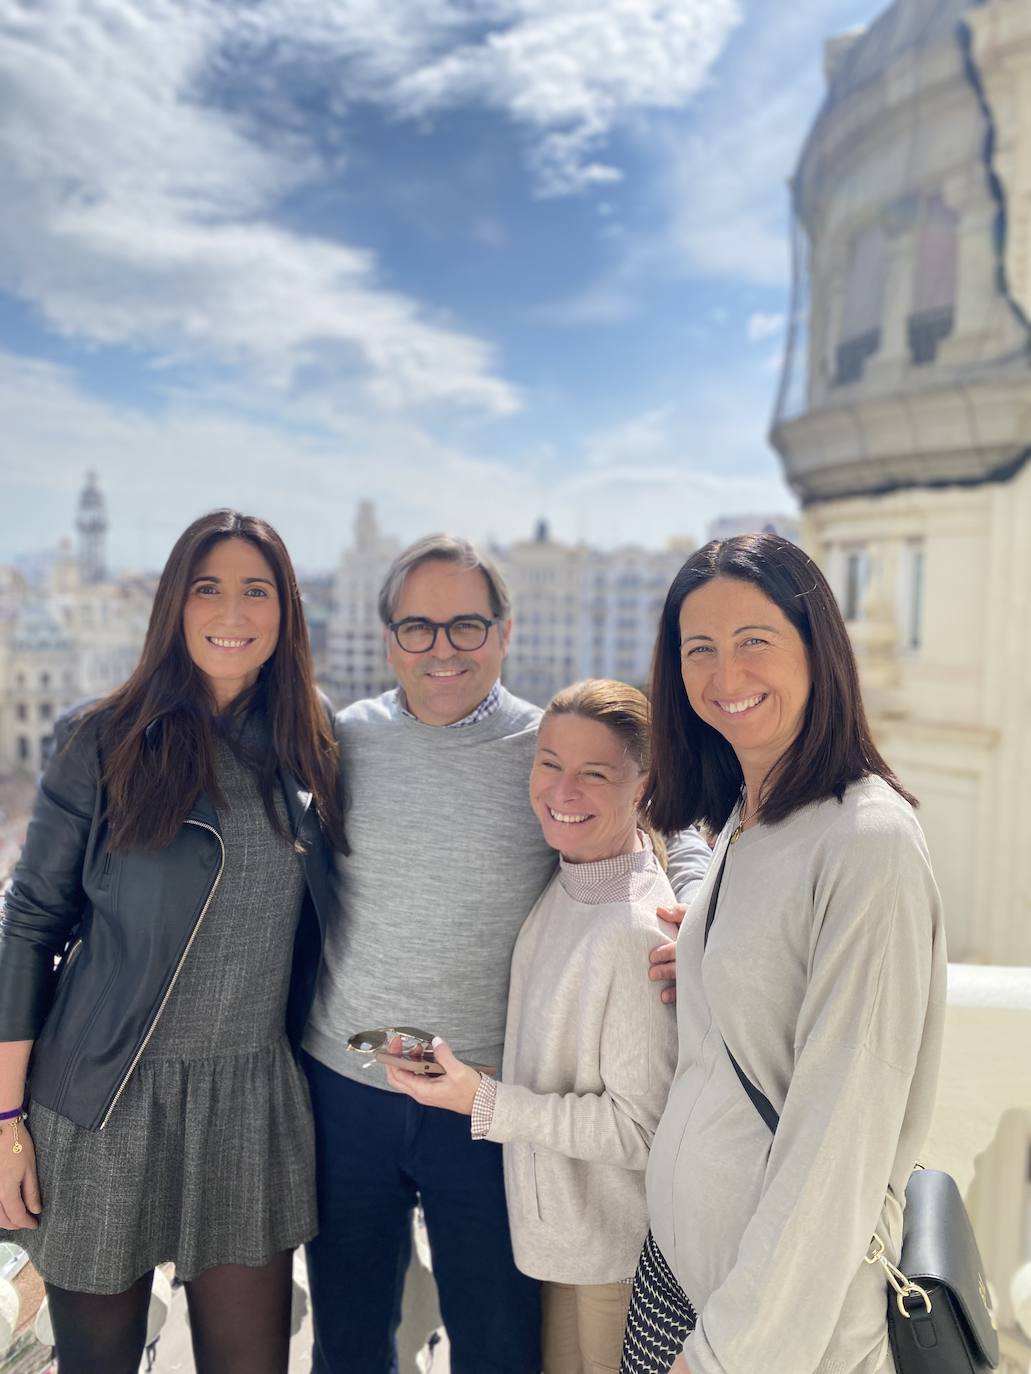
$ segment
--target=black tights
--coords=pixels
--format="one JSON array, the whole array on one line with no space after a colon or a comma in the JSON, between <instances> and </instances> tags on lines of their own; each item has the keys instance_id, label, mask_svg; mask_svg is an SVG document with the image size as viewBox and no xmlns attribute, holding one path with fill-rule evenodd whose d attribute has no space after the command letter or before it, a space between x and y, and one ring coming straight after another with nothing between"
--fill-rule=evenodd
<instances>
[{"instance_id":1,"label":"black tights","mask_svg":"<svg viewBox=\"0 0 1031 1374\"><path fill-rule=\"evenodd\" d=\"M292 1251L284 1251L264 1266L222 1265L207 1269L185 1284L196 1374L285 1374L288 1364L290 1331ZM46 1285L61 1374L136 1374L144 1351L152 1276L149 1272L124 1292L111 1295L86 1294Z\"/></svg>"}]
</instances>

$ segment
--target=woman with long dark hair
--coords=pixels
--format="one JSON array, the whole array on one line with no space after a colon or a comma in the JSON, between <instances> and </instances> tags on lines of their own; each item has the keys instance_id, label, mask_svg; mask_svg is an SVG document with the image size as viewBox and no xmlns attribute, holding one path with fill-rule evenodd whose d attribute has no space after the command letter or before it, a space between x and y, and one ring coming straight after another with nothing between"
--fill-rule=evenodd
<instances>
[{"instance_id":1,"label":"woman with long dark hair","mask_svg":"<svg viewBox=\"0 0 1031 1374\"><path fill-rule=\"evenodd\" d=\"M12 1230L45 1279L62 1374L135 1374L142 1352L153 1268L170 1260L185 1283L197 1369L203 1374L285 1374L288 1356L292 1250L316 1232L312 1126L306 1088L293 1054L305 1022L330 906L331 849L346 847L336 748L325 708L317 692L298 586L286 549L274 529L260 519L221 509L195 520L176 542L159 581L140 663L128 681L102 701L61 721L0 924L0 1226Z\"/></svg>"},{"instance_id":2,"label":"woman with long dark hair","mask_svg":"<svg viewBox=\"0 0 1031 1374\"><path fill-rule=\"evenodd\" d=\"M885 1282L881 1268L865 1261L875 1233L897 1263L906 1183L931 1118L943 1028L946 964L939 898L912 799L874 746L866 720L849 636L830 588L815 564L797 545L759 533L710 543L689 558L670 588L662 615L653 676L653 762L646 795L651 823L668 830L699 822L718 835L711 872L696 897L677 939L679 1061L649 1159L647 1189L650 1230L637 1271L621 1368L624 1374L885 1374L894 1367L887 1347Z\"/></svg>"}]
</instances>

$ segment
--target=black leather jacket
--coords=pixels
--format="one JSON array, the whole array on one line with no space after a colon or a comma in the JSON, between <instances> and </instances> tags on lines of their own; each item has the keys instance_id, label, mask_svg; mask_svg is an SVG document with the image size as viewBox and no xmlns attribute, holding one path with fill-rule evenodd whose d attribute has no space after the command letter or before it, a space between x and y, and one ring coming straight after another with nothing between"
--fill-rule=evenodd
<instances>
[{"instance_id":1,"label":"black leather jacket","mask_svg":"<svg viewBox=\"0 0 1031 1374\"><path fill-rule=\"evenodd\" d=\"M0 916L0 1041L35 1040L29 1072L32 1098L83 1127L97 1130L105 1126L155 1027L205 915L224 867L224 847L214 806L202 796L170 846L113 856L107 849L97 725L92 720L76 733L68 716L57 724L55 752L45 770L23 850ZM280 775L292 830L305 849L298 857L307 883L294 945L286 1030L298 1047L314 991L323 935L333 910L332 853L306 792L296 780Z\"/></svg>"}]
</instances>

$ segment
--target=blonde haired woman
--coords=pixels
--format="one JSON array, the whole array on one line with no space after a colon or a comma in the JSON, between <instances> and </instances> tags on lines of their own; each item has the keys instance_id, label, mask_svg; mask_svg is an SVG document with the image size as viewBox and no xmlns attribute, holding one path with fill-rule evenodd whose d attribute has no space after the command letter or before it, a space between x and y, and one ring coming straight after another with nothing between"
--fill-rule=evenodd
<instances>
[{"instance_id":1,"label":"blonde haired woman","mask_svg":"<svg viewBox=\"0 0 1031 1374\"><path fill-rule=\"evenodd\" d=\"M471 1115L473 1136L503 1142L506 1188L516 1264L526 1273L543 1281L543 1368L546 1374L597 1374L618 1369L633 1269L647 1228L643 1170L676 1062L675 1017L647 981L650 951L672 935L655 911L677 902L664 872L664 848L642 823L640 808L650 762L648 702L641 692L618 681L590 680L565 689L551 701L542 719L530 784L531 802L545 838L560 853L560 867L522 927L513 955L502 1078L499 1083L458 1061L443 1042L435 1042L435 1054L447 1074L434 1080L396 1068L388 1071L392 1083L421 1103Z\"/></svg>"}]
</instances>

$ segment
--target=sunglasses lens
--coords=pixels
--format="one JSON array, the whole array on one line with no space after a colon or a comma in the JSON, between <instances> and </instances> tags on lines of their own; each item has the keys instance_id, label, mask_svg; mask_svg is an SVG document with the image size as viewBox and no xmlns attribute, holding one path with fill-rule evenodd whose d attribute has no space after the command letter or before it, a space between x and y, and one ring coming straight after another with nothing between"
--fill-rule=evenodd
<instances>
[{"instance_id":1,"label":"sunglasses lens","mask_svg":"<svg viewBox=\"0 0 1031 1374\"><path fill-rule=\"evenodd\" d=\"M349 1038L347 1044L349 1049L358 1053L369 1055L380 1050L389 1050L392 1042L400 1040L400 1047L395 1046L393 1052L406 1057L421 1057L432 1058L431 1044L433 1038L431 1034L414 1027L384 1027L357 1033Z\"/></svg>"}]
</instances>

